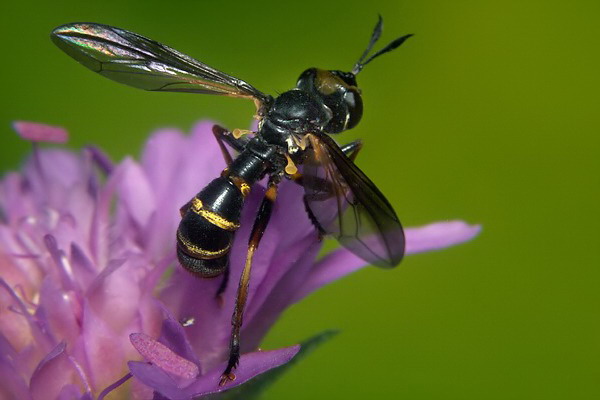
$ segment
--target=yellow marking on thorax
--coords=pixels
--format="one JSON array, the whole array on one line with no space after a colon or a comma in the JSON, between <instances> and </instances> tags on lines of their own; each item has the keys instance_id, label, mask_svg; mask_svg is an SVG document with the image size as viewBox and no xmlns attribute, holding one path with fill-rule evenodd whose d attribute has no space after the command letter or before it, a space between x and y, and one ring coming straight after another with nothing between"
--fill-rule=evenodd
<instances>
[{"instance_id":1,"label":"yellow marking on thorax","mask_svg":"<svg viewBox=\"0 0 600 400\"><path fill-rule=\"evenodd\" d=\"M225 230L232 231L236 231L240 226L240 224L232 222L217 214L211 211L204 209L202 201L196 197L192 201L192 208L193 212L200 216L204 218L209 222L218 227Z\"/></svg>"},{"instance_id":2,"label":"yellow marking on thorax","mask_svg":"<svg viewBox=\"0 0 600 400\"><path fill-rule=\"evenodd\" d=\"M190 241L183 237L179 231L177 231L177 236L178 240L182 243L186 250L193 255L199 257L203 259L212 259L221 257L227 254L230 250L231 244L229 244L224 248L219 250L213 251L204 249L197 246L191 243Z\"/></svg>"}]
</instances>

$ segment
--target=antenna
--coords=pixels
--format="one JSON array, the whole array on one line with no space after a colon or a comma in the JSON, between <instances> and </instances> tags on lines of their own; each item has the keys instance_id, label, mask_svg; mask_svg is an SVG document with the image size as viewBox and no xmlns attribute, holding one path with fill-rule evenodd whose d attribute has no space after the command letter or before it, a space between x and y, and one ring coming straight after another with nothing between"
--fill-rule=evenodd
<instances>
[{"instance_id":1,"label":"antenna","mask_svg":"<svg viewBox=\"0 0 600 400\"><path fill-rule=\"evenodd\" d=\"M383 27L383 20L380 14L378 21L375 27L368 45L366 50L365 50L360 58L352 69L351 73L355 75L359 73L365 66L375 58L381 55L391 51L395 49L401 45L405 41L414 34L408 34L403 36L396 39L364 61L368 54L371 50L381 35Z\"/></svg>"}]
</instances>

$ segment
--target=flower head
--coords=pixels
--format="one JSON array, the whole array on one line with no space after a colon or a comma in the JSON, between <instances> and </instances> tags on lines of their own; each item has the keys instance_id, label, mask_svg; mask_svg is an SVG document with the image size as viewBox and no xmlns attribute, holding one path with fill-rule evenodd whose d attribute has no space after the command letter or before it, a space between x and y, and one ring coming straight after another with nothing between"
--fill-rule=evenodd
<instances>
[{"instance_id":1,"label":"flower head","mask_svg":"<svg viewBox=\"0 0 600 400\"><path fill-rule=\"evenodd\" d=\"M231 314L237 285L246 254L246 240L264 189L256 186L246 201L241 226L231 252L231 282L219 303L215 295L221 279L197 279L177 266L174 237L180 217L177 210L225 167L220 151L210 132L211 123L198 123L189 137L175 130L163 130L151 136L138 163L129 157L115 165L98 149L89 148L77 153L54 149L35 150L20 172L8 173L0 182L0 375L0 397L30 399L78 398L83 399L100 398L111 391L124 397L147 398L158 392L162 398L186 399L231 388L289 360L298 352L298 346L269 351L257 350L262 338L284 310L318 288L365 265L362 260L342 248L318 260L321 243L304 210L301 188L290 182L283 182L270 224L256 254L242 331L242 357L235 382L219 388L217 379L224 368L229 342ZM480 228L455 221L406 230L408 253L439 249L474 237ZM56 142L67 138L64 131L37 124L19 123L14 127L28 140L43 140L47 135Z\"/></svg>"}]
</instances>

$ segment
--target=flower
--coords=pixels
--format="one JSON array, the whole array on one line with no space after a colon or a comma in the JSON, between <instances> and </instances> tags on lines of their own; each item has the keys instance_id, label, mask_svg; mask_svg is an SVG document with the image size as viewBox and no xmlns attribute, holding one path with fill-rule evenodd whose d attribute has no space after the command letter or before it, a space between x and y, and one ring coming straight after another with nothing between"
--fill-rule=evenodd
<instances>
[{"instance_id":1,"label":"flower","mask_svg":"<svg viewBox=\"0 0 600 400\"><path fill-rule=\"evenodd\" d=\"M210 131L212 123L201 122L187 136L175 130L160 130L148 140L139 162L127 158L115 165L99 150L91 147L77 153L59 149L35 149L20 172L7 173L0 183L0 398L39 399L101 399L108 393L118 397L187 399L228 389L290 360L299 350L298 346L268 351L257 350L262 338L285 309L320 287L364 266L365 262L342 248L318 260L321 244L305 213L301 188L290 182L282 183L271 221L256 254L242 331L242 359L236 371L237 379L221 388L217 381L225 366L235 293L246 253L245 243L264 189L256 186L248 197L231 254L231 282L219 302L215 297L220 279L197 279L177 266L174 235L180 218L178 209L224 168L221 153ZM456 220L406 230L408 253L435 250L471 239L480 229ZM22 137L38 142L47 138L57 142L66 140L66 132L57 128L24 122L14 125Z\"/></svg>"}]
</instances>

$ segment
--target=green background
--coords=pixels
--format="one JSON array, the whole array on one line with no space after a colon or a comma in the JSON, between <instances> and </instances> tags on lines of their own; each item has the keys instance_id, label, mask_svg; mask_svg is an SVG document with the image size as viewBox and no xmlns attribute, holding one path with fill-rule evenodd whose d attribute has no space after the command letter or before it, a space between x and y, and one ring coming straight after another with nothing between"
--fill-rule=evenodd
<instances>
[{"instance_id":1,"label":"green background","mask_svg":"<svg viewBox=\"0 0 600 400\"><path fill-rule=\"evenodd\" d=\"M10 129L11 120L30 120L63 126L70 130L73 149L92 142L104 148L116 159L138 152L148 134L158 127L173 126L187 130L197 120L208 117L229 127L247 127L254 108L251 102L219 97L143 92L110 82L79 66L52 45L47 35L54 26L73 21L93 21L119 26L159 40L273 94L289 89L303 69L313 66L348 70L362 51L379 12L386 18L382 44L406 32L417 34L400 49L373 62L358 77L364 94L365 114L361 124L344 139L363 138L366 145L357 162L389 198L406 226L457 218L484 224L483 234L471 243L441 252L408 257L400 267L391 271L368 268L324 289L289 310L267 338L265 348L295 343L327 328L340 328L343 333L312 355L268 392L268 399L342 398L457 399L600 399L600 349L598 248L599 152L600 1L316 1L299 2L270 1L120 2L13 2L0 6L2 105L0 109L1 169L15 169L30 149Z\"/></svg>"}]
</instances>

